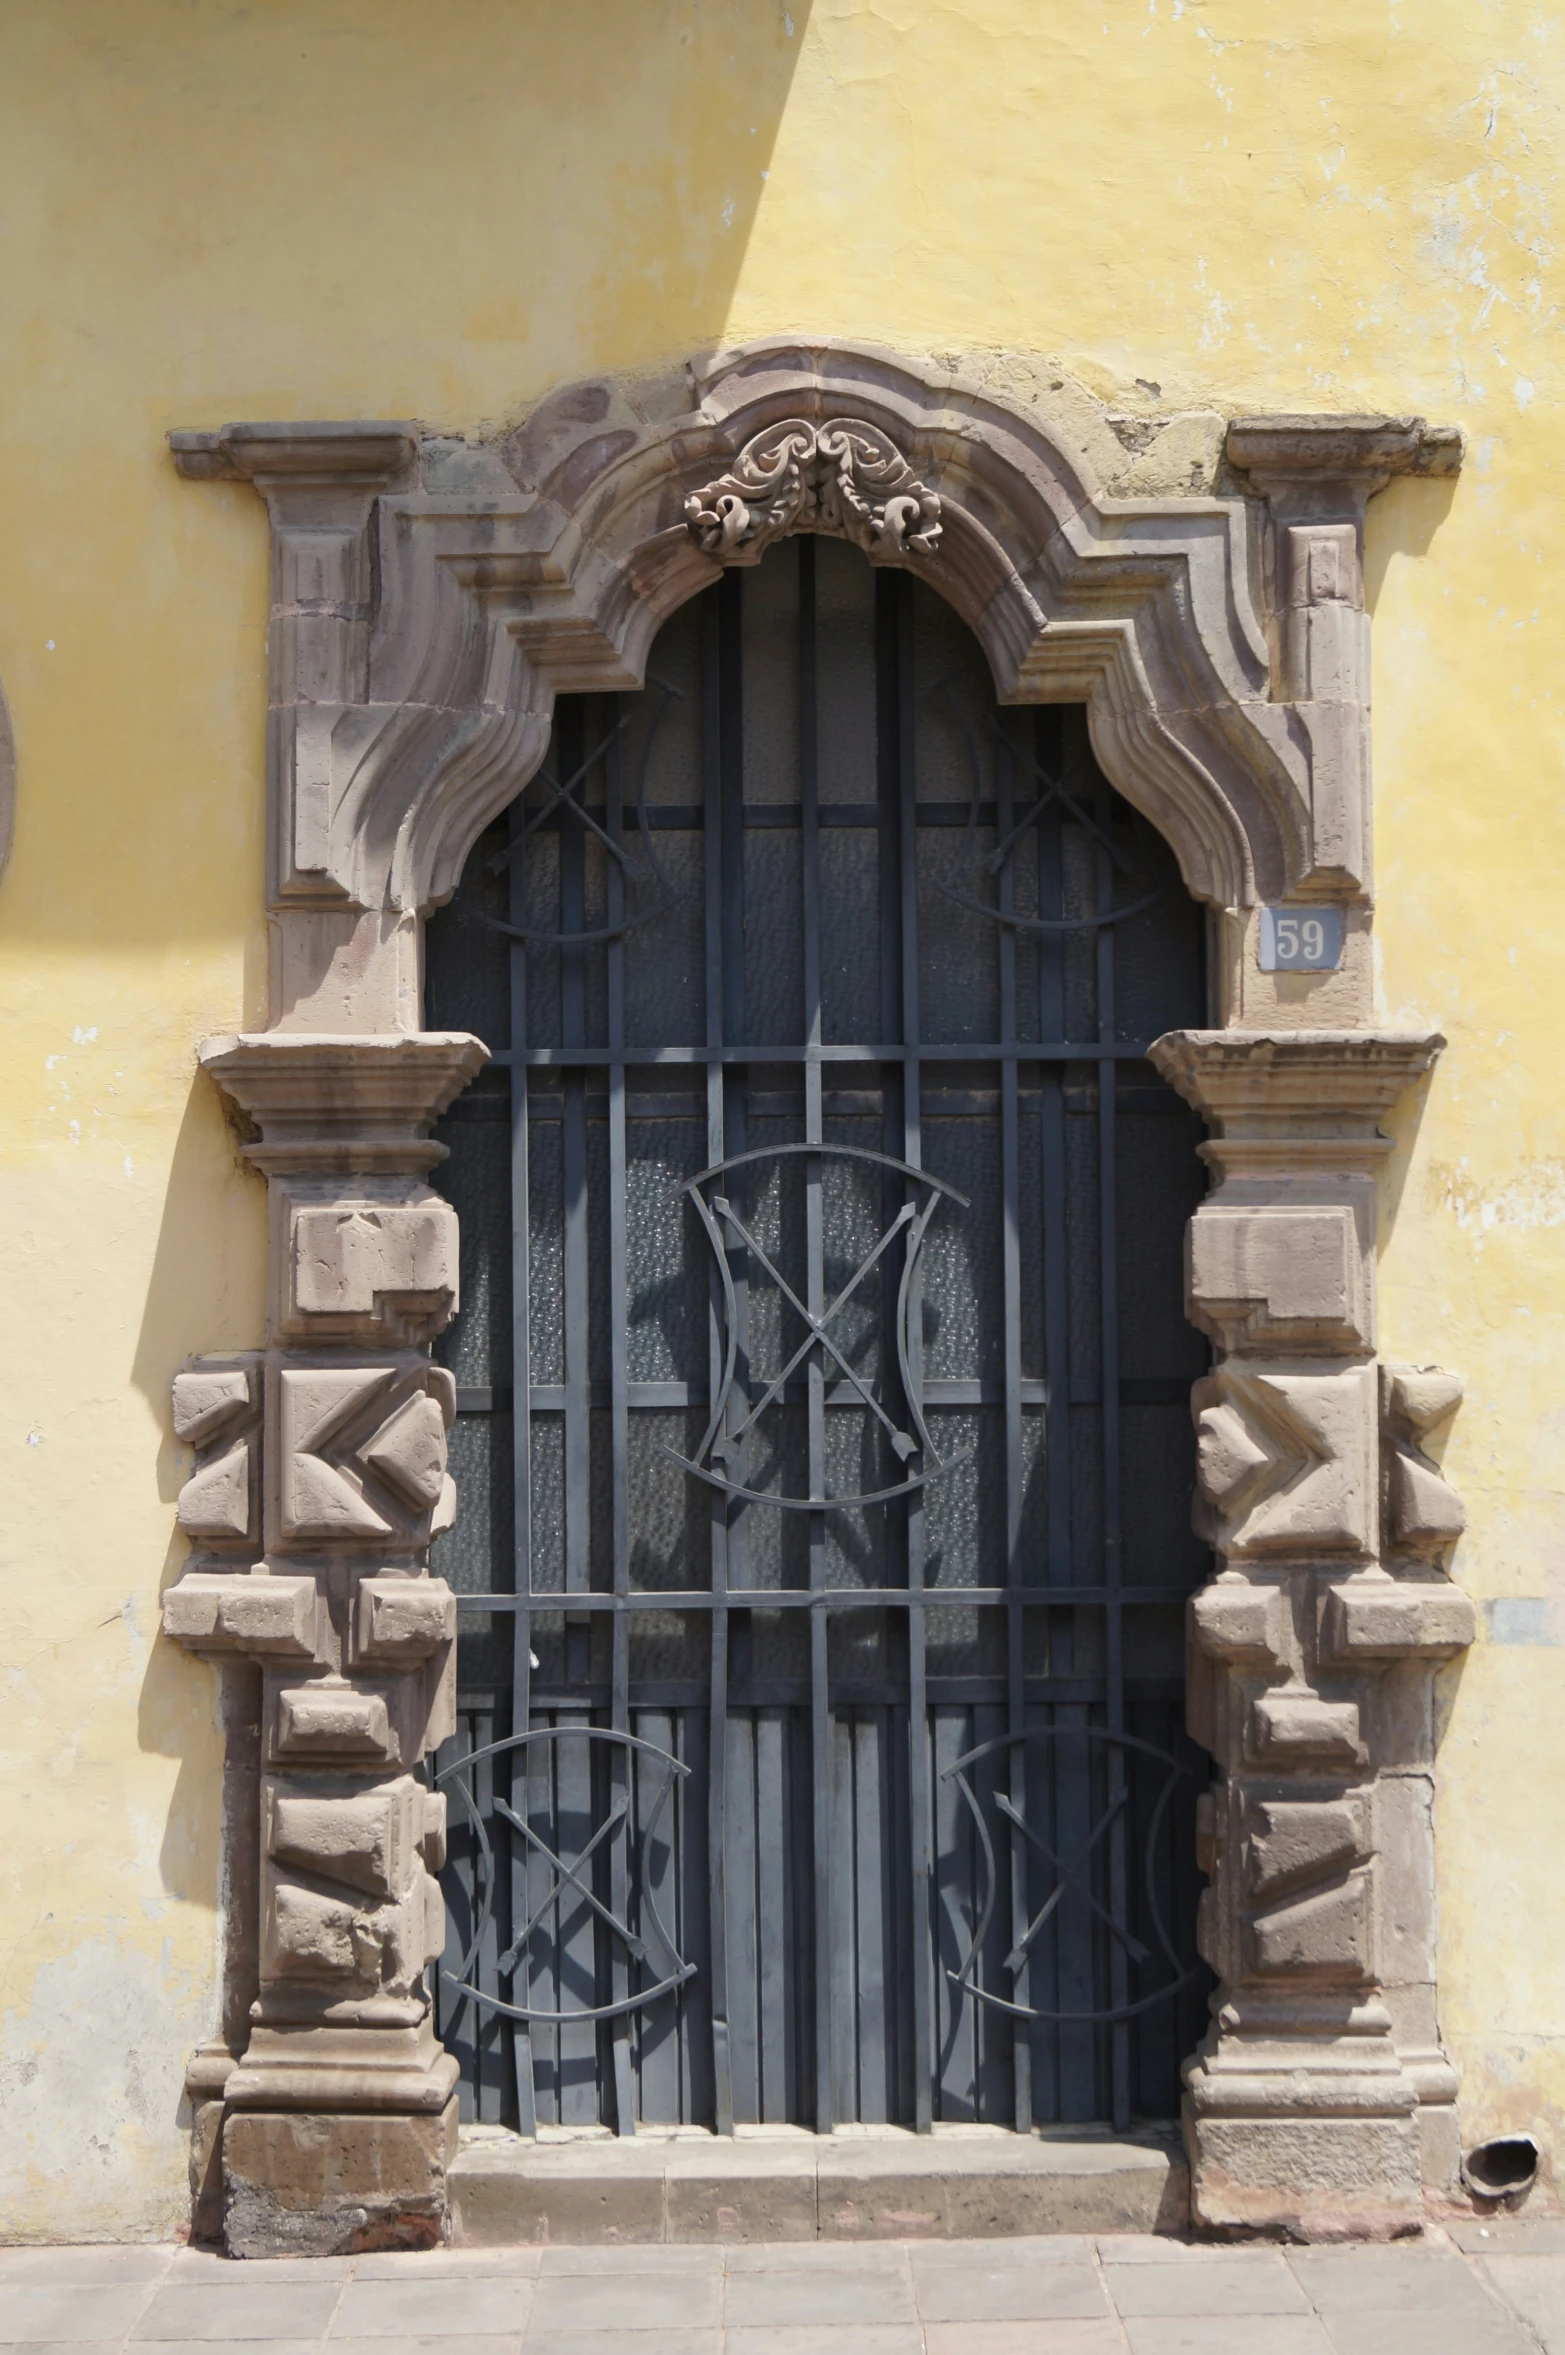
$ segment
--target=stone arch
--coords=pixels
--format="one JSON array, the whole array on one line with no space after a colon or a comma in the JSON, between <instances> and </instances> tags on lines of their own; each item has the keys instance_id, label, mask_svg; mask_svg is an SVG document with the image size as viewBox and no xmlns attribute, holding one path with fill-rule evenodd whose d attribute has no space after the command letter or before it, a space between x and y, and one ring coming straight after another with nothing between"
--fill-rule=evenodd
<instances>
[{"instance_id":1,"label":"stone arch","mask_svg":"<svg viewBox=\"0 0 1565 2355\"><path fill-rule=\"evenodd\" d=\"M1192 893L1222 909L1293 895L1363 902L1368 890L1367 668L1357 543L1364 499L1395 471L1449 469L1452 441L1411 420L1286 421L1229 428L1227 461L1205 471L1224 491L1124 495L1124 448L1093 404L1004 401L960 372L844 345L761 344L719 354L667 379L577 384L554 394L510 434L467 444L402 424L242 426L170 437L186 475L251 479L269 501L275 534L272 900L281 923L279 1012L313 998L329 969L358 975L364 1027L416 1026L416 917L450 893L472 840L543 758L556 693L639 685L652 639L666 615L752 547L693 530L685 510L769 448L789 420L815 436L852 429L930 503L933 534L865 529L849 507L816 501L783 526L858 535L874 561L912 563L962 614L982 643L1002 700L1082 700L1104 773L1170 840ZM1270 509L1242 495L1238 466L1254 470Z\"/></svg>"}]
</instances>

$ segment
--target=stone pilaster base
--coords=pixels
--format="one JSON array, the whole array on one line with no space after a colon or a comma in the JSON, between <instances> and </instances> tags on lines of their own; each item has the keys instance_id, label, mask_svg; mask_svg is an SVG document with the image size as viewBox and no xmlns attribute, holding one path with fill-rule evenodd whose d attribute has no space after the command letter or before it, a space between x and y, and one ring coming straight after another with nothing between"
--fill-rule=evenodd
<instances>
[{"instance_id":1,"label":"stone pilaster base","mask_svg":"<svg viewBox=\"0 0 1565 2355\"><path fill-rule=\"evenodd\" d=\"M1246 2039L1224 2037L1187 2066L1184 2126L1191 2173L1191 2218L1197 2228L1238 2233L1266 2231L1305 2241L1398 2238L1422 2229L1423 2175L1418 2094L1387 2044L1362 2056L1313 2038L1252 2044Z\"/></svg>"},{"instance_id":2,"label":"stone pilaster base","mask_svg":"<svg viewBox=\"0 0 1565 2355\"><path fill-rule=\"evenodd\" d=\"M454 2099L435 2115L230 2111L224 2122L225 2241L230 2256L256 2258L432 2247L448 2238L447 2178L457 2144L457 2104Z\"/></svg>"}]
</instances>

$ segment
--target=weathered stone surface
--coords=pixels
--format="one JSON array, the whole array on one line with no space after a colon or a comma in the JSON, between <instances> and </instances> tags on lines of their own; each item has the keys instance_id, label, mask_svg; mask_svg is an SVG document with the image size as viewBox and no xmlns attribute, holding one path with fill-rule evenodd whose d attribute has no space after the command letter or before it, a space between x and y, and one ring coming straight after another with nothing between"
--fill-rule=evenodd
<instances>
[{"instance_id":1,"label":"weathered stone surface","mask_svg":"<svg viewBox=\"0 0 1565 2355\"><path fill-rule=\"evenodd\" d=\"M1373 1304L1362 1235L1352 1206L1342 1202L1306 1205L1214 1202L1203 1205L1190 1222L1186 1263L1187 1301L1191 1319L1228 1351L1298 1349L1339 1351L1373 1346Z\"/></svg>"},{"instance_id":2,"label":"weathered stone surface","mask_svg":"<svg viewBox=\"0 0 1565 2355\"><path fill-rule=\"evenodd\" d=\"M257 2258L435 2246L446 2238L446 2177L457 2144L455 2102L431 2117L231 2111L224 2124L225 2238L230 2255Z\"/></svg>"},{"instance_id":3,"label":"weathered stone surface","mask_svg":"<svg viewBox=\"0 0 1565 2355\"><path fill-rule=\"evenodd\" d=\"M427 1873L440 1828L390 1796L454 1722L450 1620L422 1574L428 1538L449 1519L450 1386L422 1354L455 1302L454 1221L422 1181L441 1156L429 1126L484 1058L477 1041L418 1032L420 912L453 886L471 842L544 757L556 693L638 685L656 621L780 530L834 530L917 568L973 624L1008 700L1083 698L1101 764L1173 844L1188 884L1221 911L1223 1030L1169 1034L1153 1060L1210 1121L1217 1190L1190 1237L1191 1310L1229 1355L1199 1394L1203 1523L1233 1566L1192 1608L1192 1720L1219 1764L1201 1841L1214 1870L1201 1935L1223 1978L1213 2032L1189 2072L1196 2213L1211 2224L1391 2230L1417 2206L1419 2111L1443 2083L1432 2014L1417 2011L1423 1915L1403 1904L1395 2020L1376 1979L1377 1857L1363 1811L1383 1766L1428 1783L1418 1712L1381 1694L1439 1647L1384 1649L1401 1607L1363 1593L1382 1545L1432 1570L1460 1521L1424 1443L1441 1393L1404 1369L1375 1409L1373 1247L1380 1118L1439 1051L1438 1038L1372 1031L1367 622L1363 607L1363 506L1393 473L1450 471L1460 439L1398 418L1236 420L1226 450L1265 503L1163 496L1111 503L1092 451L1115 440L1097 413L1074 439L1040 407L1005 402L975 376L834 343L717 353L638 405L624 385L595 388L624 429L559 441L569 398L492 448L427 447L408 424L242 426L172 438L188 475L255 482L273 522L270 804L271 1030L209 1043L202 1062L261 1130L244 1151L272 1184L261 1527L255 1522L256 1448L232 1385L191 1392L185 1409L198 1458L188 1524L203 1544L272 1565L313 1599L314 1676L268 1669L263 1711L268 1930L249 2046L224 2088L230 2245L343 2246L343 2233L437 2229L445 2183L427 2138L455 2068L436 2053L416 1960L435 1930ZM1349 954L1319 999L1345 1027L1310 1031L1254 955L1254 901L1299 894L1344 908ZM251 1603L205 1602L199 1561L169 1625L186 1642L265 1653ZM860 2162L842 2211L891 2217ZM376 1990L376 2022L341 2016L343 1986ZM1459 1614L1441 1602L1419 1624L1460 1640ZM1319 1806L1314 1832L1283 1809Z\"/></svg>"},{"instance_id":4,"label":"weathered stone surface","mask_svg":"<svg viewBox=\"0 0 1565 2355\"><path fill-rule=\"evenodd\" d=\"M164 1593L163 1632L189 1649L208 1654L236 1654L259 1658L311 1661L317 1654L318 1591L314 1579L276 1575L202 1572L189 1571Z\"/></svg>"}]
</instances>

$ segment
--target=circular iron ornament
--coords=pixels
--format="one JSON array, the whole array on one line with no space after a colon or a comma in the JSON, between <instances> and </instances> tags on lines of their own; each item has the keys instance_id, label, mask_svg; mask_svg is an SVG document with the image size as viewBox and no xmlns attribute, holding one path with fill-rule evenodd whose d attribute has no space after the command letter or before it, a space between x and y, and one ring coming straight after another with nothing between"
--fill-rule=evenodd
<instances>
[{"instance_id":1,"label":"circular iron ornament","mask_svg":"<svg viewBox=\"0 0 1565 2355\"><path fill-rule=\"evenodd\" d=\"M967 1752L942 1771L942 1782L954 1781L972 1817L984 1859L986 1889L968 1949L958 1969L946 1971L953 1985L977 2001L1013 2017L1059 2024L1102 2025L1130 2019L1174 1998L1201 1975L1200 1963L1185 1967L1168 1935L1157 1899L1153 1869L1157 1845L1177 1783L1196 1780L1190 1769L1164 1751L1140 1738L1088 1727L1030 1727L1025 1733L1000 1735ZM1024 2005L981 1987L976 1978L977 1959L994 1911L999 1879L988 1825L966 1773L977 1762L1018 1745L1080 1739L1145 1756L1168 1770L1151 1813L1144 1844L1143 1871L1149 1922L1162 1955L1174 1975L1163 1986L1134 2002L1102 2009L1062 2011ZM1055 1888L1004 1960L1014 1979L1026 1965L1033 1941L1055 1913L1068 1888L1074 1888L1138 1968L1155 1958L1077 1876L1094 1848L1121 1813L1129 1797L1128 1788L1113 1795L1079 1853L1063 1862L1001 1791L996 1793L996 1805L1017 1832L1055 1869Z\"/></svg>"},{"instance_id":2,"label":"circular iron ornament","mask_svg":"<svg viewBox=\"0 0 1565 2355\"><path fill-rule=\"evenodd\" d=\"M644 861L627 853L576 796L576 789L631 726L635 714L628 711L562 784L541 767L534 779L545 786L549 796L505 847L487 862L488 873L500 874L543 821L556 809L569 808L618 865L627 884L654 881L658 895L653 902L618 923L589 931L559 932L516 926L490 916L483 919L489 928L532 946L576 948L613 943L657 920L686 895L674 885L656 856L645 796L647 774L653 744L671 701L683 699L680 690L659 680L648 679L661 698L642 745L634 800Z\"/></svg>"},{"instance_id":3,"label":"circular iron ornament","mask_svg":"<svg viewBox=\"0 0 1565 2355\"><path fill-rule=\"evenodd\" d=\"M694 1977L696 1966L683 1960L660 1915L644 1871L645 1857L679 1778L689 1776L690 1768L652 1742L607 1728L570 1725L541 1728L503 1739L458 1758L433 1777L435 1788L450 1782L461 1799L478 1841L484 1890L472 1936L455 1974L442 1969L441 1980L448 1989L508 2018L547 2025L614 2018L644 2007ZM553 1872L554 1878L496 1965L497 1976L511 1978L523 1962L533 1931L556 1900L573 1891L640 1965L662 1973L657 1982L618 2002L561 2012L508 2003L473 1983L472 1969L492 1916L496 1868L487 1830L466 1776L484 1759L570 1738L617 1747L628 1767L633 1752L663 1769L652 1806L633 1849L644 1914L652 1937L639 1937L580 1877L597 1850L628 1821L630 1802L623 1789L573 1864L560 1857L528 1822L497 1795L494 1808Z\"/></svg>"},{"instance_id":4,"label":"circular iron ornament","mask_svg":"<svg viewBox=\"0 0 1565 2355\"><path fill-rule=\"evenodd\" d=\"M917 1280L925 1235L942 1198L967 1210L970 1200L946 1182L901 1160L862 1148L824 1143L792 1143L758 1148L717 1163L688 1180L676 1193L688 1196L711 1244L723 1293L726 1339L722 1375L707 1428L692 1459L665 1445L662 1451L690 1474L726 1494L753 1503L805 1511L852 1509L886 1502L908 1494L973 1457L973 1446L942 1459L933 1443L920 1404L909 1321L922 1304ZM903 1177L921 1198L907 1201L834 1299L817 1315L806 1306L716 1184L730 1172L762 1162L802 1156L867 1164ZM920 1455L924 1461L901 1481L870 1493L793 1497L755 1489L713 1467L737 1462L747 1437L814 1348L819 1348L881 1426L894 1453L905 1467ZM803 1339L735 1429L725 1427L735 1388L738 1341L737 1297L725 1230L768 1276L806 1329ZM895 1340L903 1400L912 1429L901 1428L827 1329L899 1236L906 1237L895 1319Z\"/></svg>"},{"instance_id":5,"label":"circular iron ornament","mask_svg":"<svg viewBox=\"0 0 1565 2355\"><path fill-rule=\"evenodd\" d=\"M932 689L930 701L944 701L961 732L973 781L963 846L967 867L976 882L983 874L998 878L1011 859L1021 838L1051 804L1058 804L1106 853L1118 874L1127 878L1134 870L1112 838L1034 755L1019 750L1003 732L995 715L988 715L991 729L1013 758L1019 758L1045 789L993 851L980 855L977 842L982 776L977 744L970 722L953 692L954 672ZM1046 918L1013 913L934 877L934 888L954 904L1012 931L1029 935L1053 935L1092 931L1117 924L1144 911L1163 896L1164 885L1157 881L1141 896L1105 912L1078 917ZM1150 831L1140 813L1130 807L1131 826L1144 876L1153 879Z\"/></svg>"}]
</instances>

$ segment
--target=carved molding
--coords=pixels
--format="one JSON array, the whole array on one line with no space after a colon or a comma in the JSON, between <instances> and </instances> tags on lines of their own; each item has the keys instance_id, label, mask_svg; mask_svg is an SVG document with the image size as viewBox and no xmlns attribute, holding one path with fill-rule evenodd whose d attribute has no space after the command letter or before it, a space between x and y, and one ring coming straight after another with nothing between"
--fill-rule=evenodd
<instances>
[{"instance_id":1,"label":"carved molding","mask_svg":"<svg viewBox=\"0 0 1565 2355\"><path fill-rule=\"evenodd\" d=\"M1152 1059L1208 1123L1215 1188L1189 1230L1188 1307L1221 1355L1196 1395L1202 1514L1220 1565L1190 1608L1189 1721L1217 1768L1198 1810L1202 1947L1220 1978L1210 2033L1186 2070L1195 2213L1210 2226L1396 2232L1418 2220L1424 2184L1455 2180L1454 2076L1440 2049L1434 1982L1431 1677L1471 1639L1472 1608L1444 1571L1462 1512L1429 1447L1460 1386L1435 1370L1375 1365L1376 1184L1391 1106L1434 1065L1442 1040L1372 1027L1365 942L1370 884L1369 653L1361 542L1366 501L1394 475L1454 472L1461 437L1402 417L1237 419L1226 434L1232 494L1120 495L1101 413L1002 397L962 372L832 343L721 352L672 380L569 386L503 439L465 444L403 423L241 425L169 437L187 478L251 481L273 523L269 805L272 1027L207 1044L202 1064L257 1132L241 1147L270 1184L267 1348L181 1371L175 1411L194 1466L180 1512L197 1550L164 1602L167 1632L196 1651L260 1664L262 1968L247 2050L215 2087L232 2114L223 2163L249 2170L229 2234L243 2248L253 2192L293 2146L247 2112L305 2111L310 2132L353 2110L443 2123L427 2147L438 2180L455 2064L434 2046L421 1970L437 1931L430 1873L441 1836L418 1770L453 1725L455 1599L424 1567L428 1536L452 1507L444 1454L451 1393L426 1356L458 1298L454 1216L429 1187L433 1120L485 1059L478 1041L420 1031L420 915L453 888L469 846L543 759L556 693L637 687L657 628L682 602L789 531L827 531L917 570L975 629L1005 699L1083 701L1104 772L1171 842L1192 892L1234 915L1291 894L1344 905L1360 968L1336 1000L1341 1028L1287 1028L1282 996L1262 1029L1230 989L1221 1029L1169 1033Z\"/></svg>"},{"instance_id":2,"label":"carved molding","mask_svg":"<svg viewBox=\"0 0 1565 2355\"><path fill-rule=\"evenodd\" d=\"M270 894L275 912L274 1019L291 1027L416 1028L418 913L451 892L470 844L543 759L556 692L636 687L658 626L728 561L752 562L779 533L810 528L852 538L880 561L912 561L977 633L1006 700L1084 700L1102 768L1172 843L1192 892L1227 909L1298 893L1360 901L1369 891L1368 651L1360 547L1364 500L1393 474L1453 464L1460 438L1399 419L1242 420L1229 433L1231 463L1256 469L1258 497L1115 496L1078 414L1009 403L961 372L849 345L766 345L722 352L673 381L574 385L500 443L457 443L400 421L247 425L169 436L186 477L251 481L268 504L273 530ZM1308 476L1308 530L1285 579L1267 557L1277 468Z\"/></svg>"},{"instance_id":3,"label":"carved molding","mask_svg":"<svg viewBox=\"0 0 1565 2355\"><path fill-rule=\"evenodd\" d=\"M685 499L683 512L692 538L700 550L725 562L755 561L773 541L795 532L818 532L848 538L872 556L891 561L934 554L941 536L939 496L920 480L887 435L864 420L849 418L824 427L791 418L760 433L745 445L731 469Z\"/></svg>"}]
</instances>

